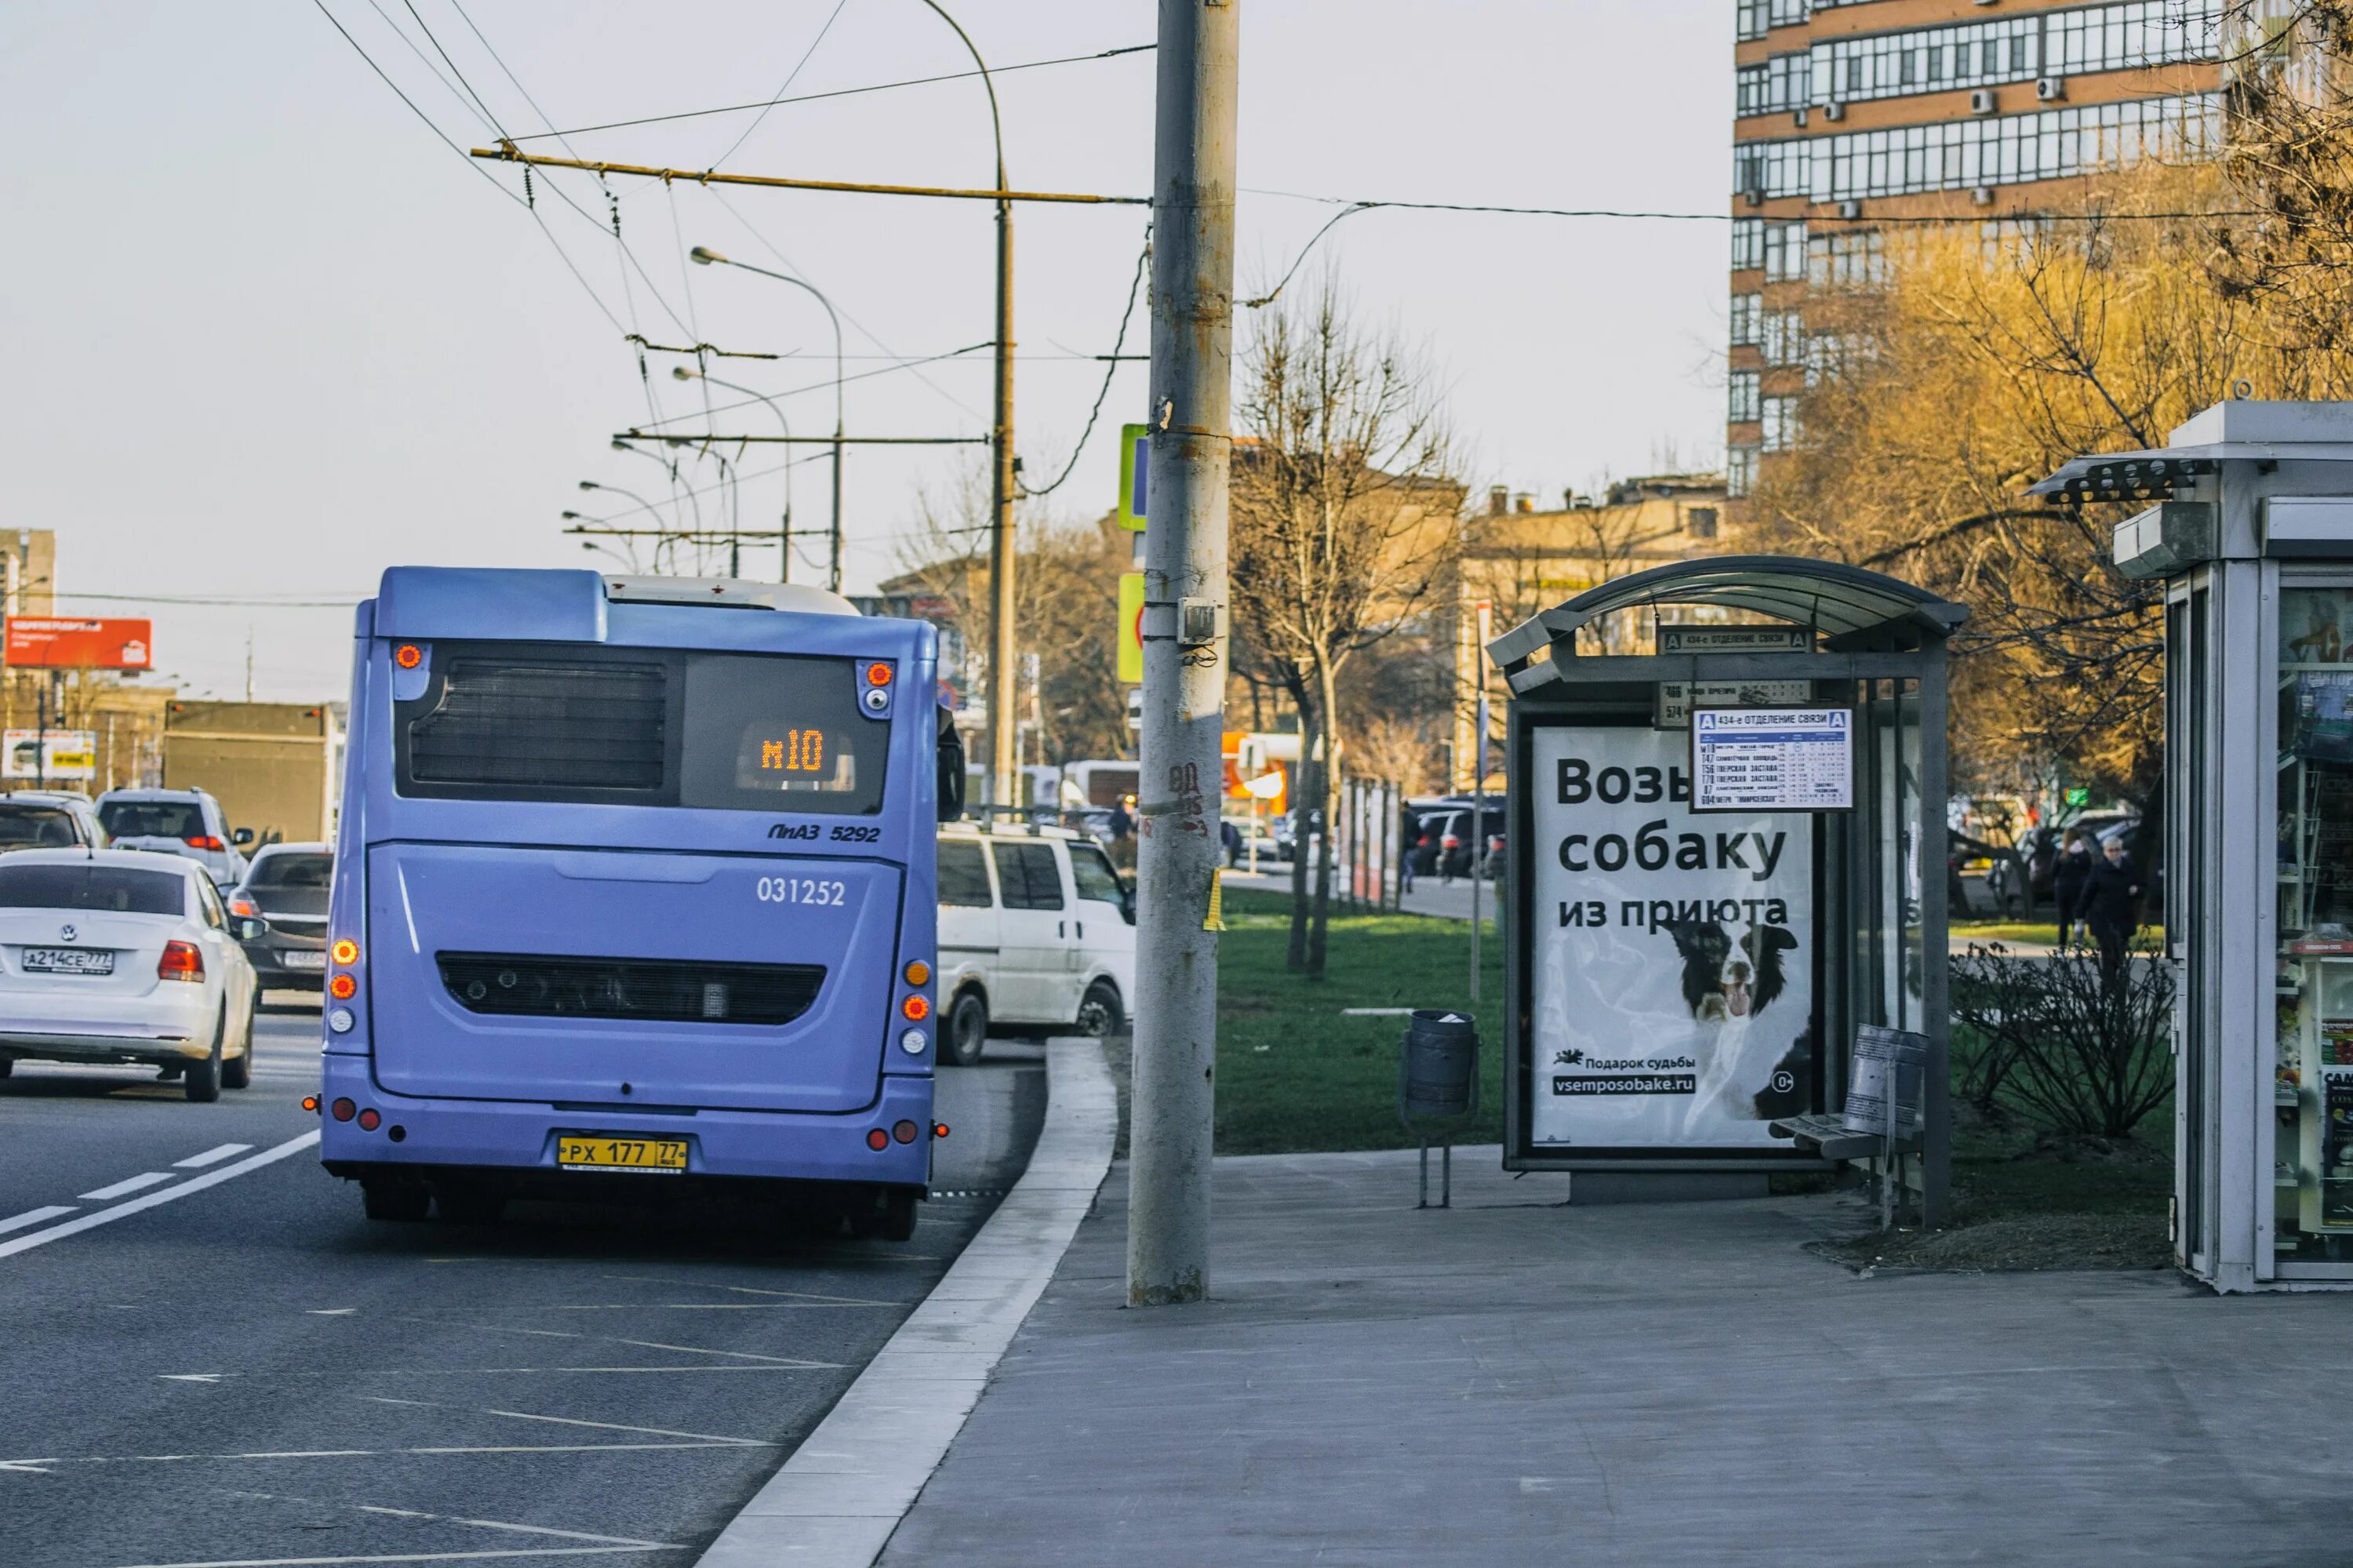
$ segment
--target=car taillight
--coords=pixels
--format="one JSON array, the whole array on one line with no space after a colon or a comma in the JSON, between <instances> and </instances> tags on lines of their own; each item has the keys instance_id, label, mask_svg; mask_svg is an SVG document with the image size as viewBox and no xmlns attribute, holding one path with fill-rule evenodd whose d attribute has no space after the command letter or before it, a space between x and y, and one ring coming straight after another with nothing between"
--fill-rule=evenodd
<instances>
[{"instance_id":1,"label":"car taillight","mask_svg":"<svg viewBox=\"0 0 2353 1568\"><path fill-rule=\"evenodd\" d=\"M157 974L159 980L195 982L200 983L206 979L200 951L194 943L174 939L166 944L159 960Z\"/></svg>"},{"instance_id":2,"label":"car taillight","mask_svg":"<svg viewBox=\"0 0 2353 1568\"><path fill-rule=\"evenodd\" d=\"M1445 837L1442 842L1442 847L1449 850L1452 850L1461 847L1461 840L1455 836L1451 834Z\"/></svg>"},{"instance_id":3,"label":"car taillight","mask_svg":"<svg viewBox=\"0 0 2353 1568\"><path fill-rule=\"evenodd\" d=\"M230 915L241 917L258 917L259 912L257 906L249 899L239 897L229 901L227 907Z\"/></svg>"},{"instance_id":4,"label":"car taillight","mask_svg":"<svg viewBox=\"0 0 2353 1568\"><path fill-rule=\"evenodd\" d=\"M203 850L218 851L225 848L224 842L216 836L209 835L188 836L185 841L187 845Z\"/></svg>"}]
</instances>

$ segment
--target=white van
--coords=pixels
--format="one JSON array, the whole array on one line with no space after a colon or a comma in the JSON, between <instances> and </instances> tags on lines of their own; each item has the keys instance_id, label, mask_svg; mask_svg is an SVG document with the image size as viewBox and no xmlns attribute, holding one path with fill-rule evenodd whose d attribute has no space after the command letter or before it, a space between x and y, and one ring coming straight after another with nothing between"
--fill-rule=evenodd
<instances>
[{"instance_id":1,"label":"white van","mask_svg":"<svg viewBox=\"0 0 2353 1568\"><path fill-rule=\"evenodd\" d=\"M965 1065L976 1063L991 1031L1003 1034L1111 1033L1124 1026L1126 999L1133 993L1134 957L1134 900L1101 848L1090 838L1063 829L1009 823L954 822L941 828L938 838L938 991L945 1011L940 1030L938 1060Z\"/></svg>"}]
</instances>

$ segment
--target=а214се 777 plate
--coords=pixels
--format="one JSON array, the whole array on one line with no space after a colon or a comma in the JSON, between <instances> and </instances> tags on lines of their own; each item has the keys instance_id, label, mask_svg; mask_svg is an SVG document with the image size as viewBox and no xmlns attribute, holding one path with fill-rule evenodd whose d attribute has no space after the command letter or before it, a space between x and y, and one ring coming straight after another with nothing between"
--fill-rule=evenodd
<instances>
[{"instance_id":1,"label":"\u0430214\u0441\u0435 777 plate","mask_svg":"<svg viewBox=\"0 0 2353 1568\"><path fill-rule=\"evenodd\" d=\"M654 1174L684 1174L688 1164L688 1142L684 1139L649 1139L604 1135L559 1134L557 1139L557 1163L563 1169L610 1171Z\"/></svg>"},{"instance_id":2,"label":"\u0430214\u0441\u0435 777 plate","mask_svg":"<svg viewBox=\"0 0 2353 1568\"><path fill-rule=\"evenodd\" d=\"M72 948L25 948L20 955L20 965L25 972L33 973L108 976L113 974L115 955L112 951Z\"/></svg>"}]
</instances>

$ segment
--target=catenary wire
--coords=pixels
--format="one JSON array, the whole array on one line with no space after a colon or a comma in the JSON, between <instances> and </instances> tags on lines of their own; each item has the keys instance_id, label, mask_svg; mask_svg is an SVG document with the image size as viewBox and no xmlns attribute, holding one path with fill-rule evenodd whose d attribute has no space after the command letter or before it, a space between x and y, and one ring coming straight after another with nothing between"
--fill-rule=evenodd
<instances>
[{"instance_id":1,"label":"catenary wire","mask_svg":"<svg viewBox=\"0 0 2353 1568\"><path fill-rule=\"evenodd\" d=\"M715 169L718 164L733 155L765 121L769 111L797 79L846 7L849 0L838 0L836 5L768 105L762 108L750 125L709 166Z\"/></svg>"},{"instance_id":2,"label":"catenary wire","mask_svg":"<svg viewBox=\"0 0 2353 1568\"><path fill-rule=\"evenodd\" d=\"M548 132L515 138L516 142L587 134L592 132L759 110L967 79L981 74L973 70L944 73L747 103L649 116ZM1156 49L1156 43L1115 48L1094 53L1029 61L992 68L989 75L999 78L1016 71L1071 63L1083 63Z\"/></svg>"},{"instance_id":3,"label":"catenary wire","mask_svg":"<svg viewBox=\"0 0 2353 1568\"><path fill-rule=\"evenodd\" d=\"M1087 443L1099 418L1120 365L1120 358L1151 256L1151 228L1147 225L1126 302L1102 385L1064 470L1050 483L1035 489L1017 483L1024 498L1035 498L1050 494L1069 480L1087 449Z\"/></svg>"}]
</instances>

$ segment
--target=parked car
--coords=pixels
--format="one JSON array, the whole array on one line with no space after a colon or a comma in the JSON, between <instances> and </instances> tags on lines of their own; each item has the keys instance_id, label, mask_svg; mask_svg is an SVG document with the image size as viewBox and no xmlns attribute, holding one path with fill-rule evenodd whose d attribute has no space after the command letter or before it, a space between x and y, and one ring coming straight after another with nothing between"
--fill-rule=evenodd
<instances>
[{"instance_id":1,"label":"parked car","mask_svg":"<svg viewBox=\"0 0 2353 1568\"><path fill-rule=\"evenodd\" d=\"M225 1087L248 1086L259 987L216 889L195 861L119 850L35 849L0 857L0 1077L20 1059L154 1065L184 1081L187 1099L210 1102Z\"/></svg>"},{"instance_id":2,"label":"parked car","mask_svg":"<svg viewBox=\"0 0 2353 1568\"><path fill-rule=\"evenodd\" d=\"M205 789L125 789L108 791L97 800L97 815L118 848L171 853L201 863L219 887L235 886L242 880L248 863L241 849L254 841L251 829L230 830L218 800Z\"/></svg>"},{"instance_id":3,"label":"parked car","mask_svg":"<svg viewBox=\"0 0 2353 1568\"><path fill-rule=\"evenodd\" d=\"M989 1034L1113 1033L1123 1028L1134 970L1134 897L1100 845L1067 829L960 823L944 825L938 836L938 996L943 999L938 1060L964 1066L978 1061Z\"/></svg>"},{"instance_id":4,"label":"parked car","mask_svg":"<svg viewBox=\"0 0 2353 1568\"><path fill-rule=\"evenodd\" d=\"M332 858L331 848L323 843L283 843L264 847L252 858L242 882L230 894L226 902L231 917L243 921L248 932L240 942L264 989L322 990Z\"/></svg>"},{"instance_id":5,"label":"parked car","mask_svg":"<svg viewBox=\"0 0 2353 1568\"><path fill-rule=\"evenodd\" d=\"M1246 869L1251 865L1253 854L1261 870L1274 865L1285 858L1278 840L1264 819L1254 820L1246 814L1224 817L1222 821L1231 823L1239 835L1240 851L1230 853L1232 865Z\"/></svg>"},{"instance_id":6,"label":"parked car","mask_svg":"<svg viewBox=\"0 0 2353 1568\"><path fill-rule=\"evenodd\" d=\"M0 853L30 848L105 848L111 843L109 836L88 797L62 791L26 790L0 797Z\"/></svg>"}]
</instances>

